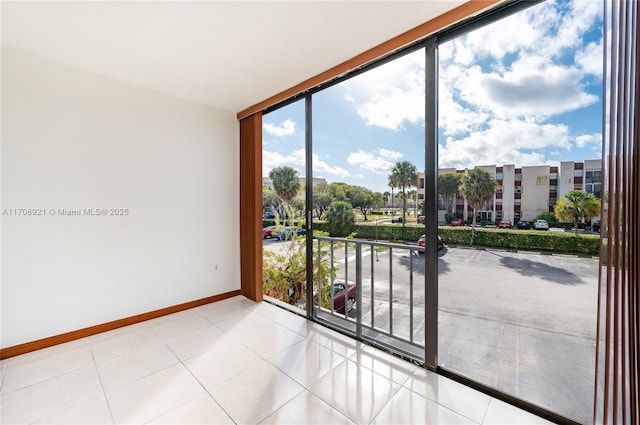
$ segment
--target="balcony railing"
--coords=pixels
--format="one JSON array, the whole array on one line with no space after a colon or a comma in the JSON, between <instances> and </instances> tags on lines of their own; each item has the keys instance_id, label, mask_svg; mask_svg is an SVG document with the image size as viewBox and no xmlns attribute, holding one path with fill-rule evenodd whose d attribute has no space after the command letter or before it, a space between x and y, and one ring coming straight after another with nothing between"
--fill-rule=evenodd
<instances>
[{"instance_id":1,"label":"balcony railing","mask_svg":"<svg viewBox=\"0 0 640 425\"><path fill-rule=\"evenodd\" d=\"M417 360L424 360L425 322L425 284L423 247L373 241L323 237L314 237L314 289L315 299L313 312L315 319L356 338L386 347ZM321 261L331 273L317 273ZM348 310L350 296L355 302L353 309ZM355 284L355 293L349 294L348 287ZM345 290L341 290L344 281Z\"/></svg>"}]
</instances>

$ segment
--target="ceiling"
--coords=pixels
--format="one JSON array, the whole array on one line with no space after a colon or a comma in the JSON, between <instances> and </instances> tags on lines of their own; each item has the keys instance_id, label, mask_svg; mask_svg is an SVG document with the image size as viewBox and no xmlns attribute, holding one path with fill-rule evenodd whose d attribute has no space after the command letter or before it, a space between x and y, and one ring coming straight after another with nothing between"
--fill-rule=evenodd
<instances>
[{"instance_id":1,"label":"ceiling","mask_svg":"<svg viewBox=\"0 0 640 425\"><path fill-rule=\"evenodd\" d=\"M59 62L180 97L235 112L248 107L295 85L462 4L466 0L431 0L427 1L266 1L192 2L180 1L122 2L118 1L90 2L69 1L59 2L1 2L2 44L27 51Z\"/></svg>"}]
</instances>

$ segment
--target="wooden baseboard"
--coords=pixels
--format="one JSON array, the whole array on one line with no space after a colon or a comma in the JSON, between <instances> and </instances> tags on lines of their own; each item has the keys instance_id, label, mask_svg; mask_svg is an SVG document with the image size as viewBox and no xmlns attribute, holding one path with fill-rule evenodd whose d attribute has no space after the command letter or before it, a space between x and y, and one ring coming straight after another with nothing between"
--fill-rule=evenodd
<instances>
[{"instance_id":1,"label":"wooden baseboard","mask_svg":"<svg viewBox=\"0 0 640 425\"><path fill-rule=\"evenodd\" d=\"M240 289L229 292L181 304L176 305L153 311L97 325L49 337L5 348L0 349L0 359L8 358L86 337L159 317L211 303L236 296L241 294Z\"/></svg>"}]
</instances>

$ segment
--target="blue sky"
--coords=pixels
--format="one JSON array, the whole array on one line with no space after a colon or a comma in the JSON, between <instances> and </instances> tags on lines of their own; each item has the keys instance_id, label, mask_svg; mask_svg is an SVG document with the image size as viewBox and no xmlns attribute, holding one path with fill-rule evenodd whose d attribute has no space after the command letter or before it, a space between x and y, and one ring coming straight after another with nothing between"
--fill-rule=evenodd
<instances>
[{"instance_id":1,"label":"blue sky","mask_svg":"<svg viewBox=\"0 0 640 425\"><path fill-rule=\"evenodd\" d=\"M439 47L439 133L438 166L461 168L493 164L538 165L545 164L554 165L567 160L578 161L601 158L602 60L602 2L593 0L548 1L444 44ZM424 50L421 49L313 95L313 176L367 187L380 192L388 190L387 177L395 162L405 160L414 163L419 170L424 170ZM291 165L304 175L304 102L297 102L263 116L263 176L276 166Z\"/></svg>"}]
</instances>

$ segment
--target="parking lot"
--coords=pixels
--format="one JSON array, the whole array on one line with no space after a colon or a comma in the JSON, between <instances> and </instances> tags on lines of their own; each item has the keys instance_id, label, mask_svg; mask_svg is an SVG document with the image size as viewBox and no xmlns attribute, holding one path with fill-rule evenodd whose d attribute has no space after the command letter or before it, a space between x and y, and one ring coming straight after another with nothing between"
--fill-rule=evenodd
<instances>
[{"instance_id":1,"label":"parking lot","mask_svg":"<svg viewBox=\"0 0 640 425\"><path fill-rule=\"evenodd\" d=\"M440 366L510 394L537 404L582 422L589 422L594 376L598 265L597 258L453 247L449 247L439 253L438 266L438 362ZM390 260L388 251L374 253L364 248L362 275L362 317L365 324L371 322L371 304L373 299L375 327L388 330L390 275L392 279L393 332L409 337L409 269L413 268L413 297L414 341L423 342L425 333L424 310L424 256L414 253L410 258L408 250L394 250ZM355 263L352 252L337 250L336 266L340 268L338 275L343 277L346 269L350 280L355 279ZM370 292L373 270L373 298Z\"/></svg>"}]
</instances>

